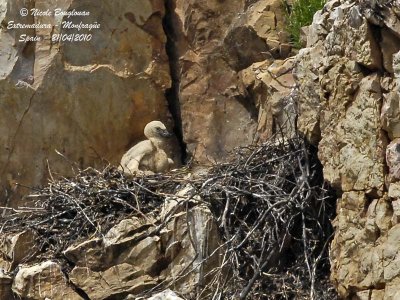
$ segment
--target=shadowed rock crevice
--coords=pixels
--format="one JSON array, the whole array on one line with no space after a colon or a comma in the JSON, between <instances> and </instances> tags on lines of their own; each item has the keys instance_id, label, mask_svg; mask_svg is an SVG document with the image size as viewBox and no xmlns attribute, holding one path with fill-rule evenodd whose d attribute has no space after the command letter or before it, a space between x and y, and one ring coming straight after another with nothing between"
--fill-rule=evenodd
<instances>
[{"instance_id":1,"label":"shadowed rock crevice","mask_svg":"<svg viewBox=\"0 0 400 300\"><path fill-rule=\"evenodd\" d=\"M82 299L87 300L91 300L87 293L82 289L70 281L69 274L67 271L63 270L63 273L71 287Z\"/></svg>"},{"instance_id":2,"label":"shadowed rock crevice","mask_svg":"<svg viewBox=\"0 0 400 300\"><path fill-rule=\"evenodd\" d=\"M173 0L165 0L165 15L163 21L163 26L165 34L167 38L166 47L166 52L169 59L170 74L172 82L171 88L166 90L165 95L168 102L168 107L174 121L174 132L178 139L181 150L181 163L185 164L187 160L187 156L186 145L183 138L182 120L179 96L180 79L179 64L179 57L178 48L176 44L176 30L178 30L174 25L175 4Z\"/></svg>"},{"instance_id":3,"label":"shadowed rock crevice","mask_svg":"<svg viewBox=\"0 0 400 300\"><path fill-rule=\"evenodd\" d=\"M370 69L371 72L376 72L381 73L385 71L383 53L381 47L382 38L381 29L380 27L374 24L370 23L368 23L368 29L371 33L371 43L372 47L375 51L374 50L375 53L377 64L375 67Z\"/></svg>"}]
</instances>

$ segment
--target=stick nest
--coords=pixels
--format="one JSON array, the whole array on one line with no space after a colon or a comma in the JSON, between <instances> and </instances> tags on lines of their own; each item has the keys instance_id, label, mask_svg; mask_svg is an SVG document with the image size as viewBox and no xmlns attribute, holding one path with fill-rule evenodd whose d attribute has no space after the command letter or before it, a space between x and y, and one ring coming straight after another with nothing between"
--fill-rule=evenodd
<instances>
[{"instance_id":1,"label":"stick nest","mask_svg":"<svg viewBox=\"0 0 400 300\"><path fill-rule=\"evenodd\" d=\"M333 232L330 222L334 215L336 197L324 182L322 175L322 169L317 157L316 149L305 143L301 137L285 140L275 137L265 144L236 149L228 162L214 165L206 172L187 177L189 170L184 169L166 174L138 177L126 176L114 167L107 166L102 172L91 168L79 171L74 178L50 179L48 185L27 196L31 203L28 207L21 207L17 209L4 208L8 213L3 216L2 234L12 234L27 229L35 231L40 239L40 259L49 258L63 259L62 251L72 244L92 236L105 234L110 228L124 218L135 216L140 217L158 216L166 196L174 194L188 184L194 187L195 192L207 203L219 226L225 253L222 267L216 267L209 275L213 275L209 284L198 291L198 299L337 299L334 290L329 283L329 262L327 256L327 248Z\"/></svg>"}]
</instances>

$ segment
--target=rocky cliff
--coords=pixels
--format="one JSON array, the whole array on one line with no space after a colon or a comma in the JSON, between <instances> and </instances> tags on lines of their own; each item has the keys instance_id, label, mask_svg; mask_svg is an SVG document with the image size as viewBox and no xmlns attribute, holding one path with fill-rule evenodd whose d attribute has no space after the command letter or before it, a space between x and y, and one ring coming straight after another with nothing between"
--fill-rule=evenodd
<instances>
[{"instance_id":1,"label":"rocky cliff","mask_svg":"<svg viewBox=\"0 0 400 300\"><path fill-rule=\"evenodd\" d=\"M164 1L102 1L100 5L97 1L13 1L1 0L0 5L0 66L0 104L1 108L0 143L3 147L0 156L1 171L0 176L3 204L11 195L24 194L28 191L14 184L33 187L45 183L50 171L59 174L71 174L71 164L67 161L76 162L81 166L100 166L103 159L115 164L119 162L122 155L132 144L143 138L143 128L150 120L159 119L172 127L173 122L169 113L165 92L171 85L168 57L165 50L166 37L161 24L165 13ZM83 31L67 28L65 22L72 20L74 24L99 24L100 28L84 31L94 37L89 41L81 42L52 40L58 34L79 34ZM32 8L41 12L58 10L67 11L88 11L90 16L61 17L54 15L32 15ZM49 25L48 28L22 29L13 27L19 24L40 24ZM20 11L23 7L29 10L28 16L22 16ZM24 36L37 37L38 41L27 41ZM9 205L21 203L16 196ZM55 150L65 156L67 160L56 154Z\"/></svg>"},{"instance_id":2,"label":"rocky cliff","mask_svg":"<svg viewBox=\"0 0 400 300\"><path fill-rule=\"evenodd\" d=\"M291 74L292 63L283 61L291 54L288 35L284 31L284 11L279 0L260 1L253 3L243 0L228 4L223 1L132 1L125 5L125 1L115 2L75 1L71 0L53 2L39 1L13 1L1 0L0 5L1 30L0 35L2 72L0 76L2 113L1 137L4 148L0 155L2 196L3 202L11 197L10 206L19 204L17 195L26 194L27 190L23 186L37 186L46 182L50 172L66 175L71 173L70 162L78 162L79 167L100 166L106 161L116 164L127 149L143 138L143 126L150 121L158 118L175 131L178 141L172 150L175 161L186 160L192 157L202 165L223 159L236 146L245 145L272 135L278 125L270 117L275 116L279 125L291 118L282 113L281 105L293 110L289 100L282 101L282 95L287 95L293 82ZM90 41L80 42L60 41L53 37L81 33L93 35ZM32 13L57 10L65 11L88 11L88 16L61 16ZM84 31L68 26L68 22L96 25L100 27ZM46 24L48 28L14 28L19 24ZM29 15L21 16L21 8L28 9Z\"/></svg>"},{"instance_id":3,"label":"rocky cliff","mask_svg":"<svg viewBox=\"0 0 400 300\"><path fill-rule=\"evenodd\" d=\"M1 204L15 213L25 215L27 204L40 203L35 197L21 198L54 177L72 175L77 168L100 167L106 163L117 164L123 153L143 137L143 128L147 122L158 118L175 131L177 139L170 149L176 162L191 160L201 166L224 160L234 147L263 142L278 132L292 138L297 128L309 142L317 147L324 178L334 189L338 197L334 239L330 245L331 279L342 299L399 299L400 219L400 115L399 111L400 65L400 4L396 1L365 1L331 0L316 14L307 31L305 48L295 54L285 29L285 12L280 0L205 1L201 0L86 1L70 0L46 1L0 0L0 130ZM202 199L192 199L185 189L180 196L193 206L190 214L169 198L165 207L148 216L139 215L128 219L114 219L114 224L100 235L70 246L63 254L71 264L67 270L57 261L43 261L37 265L21 265L37 251L34 240L37 236L29 230L2 237L0 265L6 272L0 273L0 296L11 297L11 289L25 299L39 299L56 294L71 299L121 299L158 286L159 281L181 276L194 261L198 262L196 272L173 284L174 288L190 296L210 269L221 264L220 257L207 266L198 254L219 254L223 234L217 230L216 220ZM90 40L78 42L58 39L73 34L91 35ZM86 11L90 14L77 16L55 15L55 9L67 12ZM71 28L71 24L92 24L92 29ZM161 297L178 297L167 290ZM81 217L90 223L92 219L82 212ZM78 210L83 207L73 202L67 202ZM99 214L108 219L105 207ZM40 285L41 278L47 278L47 284ZM158 222L163 223L165 231L161 231ZM216 219L226 221L226 214ZM15 24L31 25L23 28ZM165 222L165 213L171 217Z\"/></svg>"},{"instance_id":4,"label":"rocky cliff","mask_svg":"<svg viewBox=\"0 0 400 300\"><path fill-rule=\"evenodd\" d=\"M153 195L160 195L158 190L137 194L130 188L113 196L118 185L114 176L103 182L99 176L92 185L90 171L64 189L54 178L70 176L78 169L101 166L105 163L117 164L123 153L143 137L143 127L150 120L159 119L176 132L179 146L172 144L172 155L175 160L193 158L196 164L207 165L216 161L223 161L234 147L264 141L279 129L293 134L294 104L288 95L293 84L291 50L288 36L284 31L285 22L283 8L278 0L227 3L223 1L120 1L104 2L67 0L54 2L1 0L0 5L0 46L2 123L0 127L4 150L0 155L3 214L5 225L0 244L0 297L6 299L17 297L25 299L129 299L129 295L148 295L162 287L170 287L187 297L207 298L215 291L207 286L211 281L218 288L233 295L237 289L248 284L242 277L238 286L215 278L225 278L222 240L215 217L201 198L190 196L180 183L175 186L176 197L164 198L168 194L163 190L164 207L158 201L156 210L147 209ZM240 261L249 261L247 276L261 271L247 255L241 254ZM273 234L272 229L258 232L257 227L240 235ZM50 193L32 195L32 189L38 192L50 179ZM126 202L124 192L135 196L137 208ZM227 202L223 225L232 217L226 213L233 203ZM88 12L82 15L58 15L56 11L69 13ZM121 204L124 212L131 211L131 216L120 214ZM161 297L177 297L166 291ZM55 189L58 196L47 198ZM252 281L243 297L251 291ZM88 212L94 204L96 213ZM80 197L69 193L78 190ZM270 245L274 253L280 248ZM132 217L132 209L140 215ZM93 26L84 30L78 26ZM88 40L77 41L82 36Z\"/></svg>"},{"instance_id":5,"label":"rocky cliff","mask_svg":"<svg viewBox=\"0 0 400 300\"><path fill-rule=\"evenodd\" d=\"M323 165L325 179L333 185L338 193L337 216L333 223L335 228L335 236L331 246L332 279L337 287L341 297L355 299L399 299L399 241L398 178L399 99L398 81L399 73L398 59L400 47L399 4L394 1L329 1L323 10L315 15L307 37L307 48L301 50L297 58L296 75L299 88L299 129L318 146L320 160Z\"/></svg>"},{"instance_id":6,"label":"rocky cliff","mask_svg":"<svg viewBox=\"0 0 400 300\"><path fill-rule=\"evenodd\" d=\"M271 110L282 105L280 98L272 100L275 94L279 93L291 86L290 62L283 68L276 70L291 53L288 36L285 32L285 17L283 5L280 0L248 1L243 0L231 2L214 0L210 1L197 0L189 1L169 1L171 37L175 52L174 69L175 78L179 81L176 87L176 95L179 99L183 134L183 139L189 153L202 164L209 164L213 161L223 159L235 146L248 144L260 139L259 135L270 136L273 132L272 116ZM282 78L274 86L271 80L265 79L270 75ZM266 71L275 60L277 65L275 69Z\"/></svg>"}]
</instances>

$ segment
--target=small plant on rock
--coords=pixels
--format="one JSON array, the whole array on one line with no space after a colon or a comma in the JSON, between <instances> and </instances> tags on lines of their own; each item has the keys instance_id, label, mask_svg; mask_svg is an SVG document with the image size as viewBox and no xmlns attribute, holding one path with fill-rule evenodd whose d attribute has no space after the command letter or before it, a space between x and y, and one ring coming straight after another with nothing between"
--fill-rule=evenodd
<instances>
[{"instance_id":1,"label":"small plant on rock","mask_svg":"<svg viewBox=\"0 0 400 300\"><path fill-rule=\"evenodd\" d=\"M312 22L314 14L323 7L327 0L295 0L290 3L286 0L284 3L287 16L287 31L291 36L293 43L296 48L301 48L300 31L302 27L310 25Z\"/></svg>"}]
</instances>

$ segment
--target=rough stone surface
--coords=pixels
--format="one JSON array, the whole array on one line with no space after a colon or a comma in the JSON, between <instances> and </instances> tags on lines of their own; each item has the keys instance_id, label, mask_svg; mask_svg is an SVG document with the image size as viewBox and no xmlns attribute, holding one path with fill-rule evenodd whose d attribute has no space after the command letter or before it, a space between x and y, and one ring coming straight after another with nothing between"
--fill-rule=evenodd
<instances>
[{"instance_id":1,"label":"rough stone surface","mask_svg":"<svg viewBox=\"0 0 400 300\"><path fill-rule=\"evenodd\" d=\"M38 299L55 299L60 300L64 299L77 300L83 299L69 286L68 281L61 270L61 268L57 263L50 261L46 261L40 264L32 266L21 266L14 279L12 289L17 295L23 299L35 300Z\"/></svg>"},{"instance_id":2,"label":"rough stone surface","mask_svg":"<svg viewBox=\"0 0 400 300\"><path fill-rule=\"evenodd\" d=\"M171 262L166 269L161 272L161 277L171 281L173 289L185 295L190 294L195 286L206 286L206 282L210 282L215 274L212 270L217 266L221 266L223 251L219 238L218 229L214 220L208 208L198 206L191 209L189 213L183 212L177 214L172 218L164 232L163 236L166 259ZM188 268L192 268L194 272L184 273ZM205 263L205 258L208 258Z\"/></svg>"},{"instance_id":3,"label":"rough stone surface","mask_svg":"<svg viewBox=\"0 0 400 300\"><path fill-rule=\"evenodd\" d=\"M142 271L129 264L124 263L120 265L116 265L102 272L95 272L85 267L77 267L73 269L70 275L70 279L75 285L84 290L90 299L96 299L100 300L104 299L108 299L112 297L120 297L125 294L130 293L137 293L142 292L153 287L157 284L151 276L144 275Z\"/></svg>"},{"instance_id":4,"label":"rough stone surface","mask_svg":"<svg viewBox=\"0 0 400 300\"><path fill-rule=\"evenodd\" d=\"M294 58L289 58L285 60L275 60L274 62L266 61L255 63L240 73L242 79L249 93L254 99L258 113L258 124L257 131L259 140L263 141L277 131L282 131L286 137L292 136L295 128L295 117L296 113L295 102L292 96L292 90L295 85L295 80L292 72L294 65Z\"/></svg>"},{"instance_id":5,"label":"rough stone surface","mask_svg":"<svg viewBox=\"0 0 400 300\"><path fill-rule=\"evenodd\" d=\"M216 224L209 209L201 206L196 199L191 200L192 208L187 213L184 205L180 210L180 202L170 199L171 204L164 207L159 220L150 217L125 219L113 227L101 238L93 238L68 248L64 253L67 259L76 265L69 276L74 285L85 291L91 299L106 299L127 294L136 295L157 285L161 282L168 284L177 292L187 295L194 291L199 284L208 284L215 274L209 272L220 265L222 250L217 250L221 243ZM191 188L187 187L177 194L177 199L188 199ZM161 221L166 222L166 226L158 233L155 226ZM188 268L192 268L194 272L184 273Z\"/></svg>"},{"instance_id":6,"label":"rough stone surface","mask_svg":"<svg viewBox=\"0 0 400 300\"><path fill-rule=\"evenodd\" d=\"M389 170L388 179L390 181L396 181L400 180L400 139L394 139L388 146L386 150L386 162L388 166Z\"/></svg>"},{"instance_id":7,"label":"rough stone surface","mask_svg":"<svg viewBox=\"0 0 400 300\"><path fill-rule=\"evenodd\" d=\"M207 286L215 276L214 270L220 270L222 259L223 250L216 223L209 209L193 198L190 202L191 208L187 213L185 203L175 203L176 210L170 211L170 206L165 206L164 211L160 214L159 219L149 217L124 219L114 226L103 237L95 237L72 246L64 251L64 256L75 266L71 271L67 270L68 281L57 262L48 261L35 265L19 265L15 278L4 272L0 274L0 295L10 292L12 287L13 291L24 299L81 299L70 286L77 288L85 293L91 299L132 299L156 286L167 286L174 289L177 293L188 296L195 292L198 286ZM149 299L182 299L169 290ZM181 191L177 196L180 200L189 198L190 187ZM165 222L165 227L160 231L156 228L160 222Z\"/></svg>"},{"instance_id":8,"label":"rough stone surface","mask_svg":"<svg viewBox=\"0 0 400 300\"><path fill-rule=\"evenodd\" d=\"M299 112L298 127L310 141L318 145L319 157L324 169L324 177L338 192L337 216L334 221L335 234L330 251L332 279L342 299L397 299L400 280L399 265L400 257L398 253L400 237L399 217L400 181L398 166L400 160L397 152L399 132L399 85L400 66L398 53L400 29L398 20L399 4L388 6L378 3L361 3L343 0L333 0L328 2L323 10L315 14L312 25L308 27L307 48L301 50L296 58L295 76L298 87L297 95Z\"/></svg>"},{"instance_id":9,"label":"rough stone surface","mask_svg":"<svg viewBox=\"0 0 400 300\"><path fill-rule=\"evenodd\" d=\"M27 230L11 236L4 236L0 237L0 255L3 259L0 260L0 267L6 271L10 271L14 269L17 265L21 263L29 257L33 257L38 250L38 247L36 241L37 236L35 232L30 230Z\"/></svg>"},{"instance_id":10,"label":"rough stone surface","mask_svg":"<svg viewBox=\"0 0 400 300\"><path fill-rule=\"evenodd\" d=\"M104 270L113 266L125 263L131 263L137 268L144 271L146 273L151 271L158 261L160 253L159 237L147 237L151 229L154 229L154 223L148 220L134 218L123 220L112 228L103 238L93 238L86 241L70 247L64 251L64 255L77 266L82 267L87 267L95 271Z\"/></svg>"},{"instance_id":11,"label":"rough stone surface","mask_svg":"<svg viewBox=\"0 0 400 300\"><path fill-rule=\"evenodd\" d=\"M384 100L381 115L381 119L383 130L387 131L390 139L395 139L400 137L400 109L399 104L400 100L398 91L394 91L394 84L392 83L386 88L393 91L384 94Z\"/></svg>"},{"instance_id":12,"label":"rough stone surface","mask_svg":"<svg viewBox=\"0 0 400 300\"><path fill-rule=\"evenodd\" d=\"M198 161L204 164L214 160L223 160L228 152L238 145L245 145L257 140L257 127L269 126L265 125L258 126L258 108L254 98L246 89L245 85L237 72L245 69L257 62L288 58L290 51L288 44L288 36L284 32L284 13L280 0L253 1L251 6L243 0L230 2L214 0L209 1L201 0L175 0L172 8L174 12L175 43L177 54L175 65L177 76L180 80L176 93L179 97L184 140L188 151ZM265 123L271 122L271 115Z\"/></svg>"},{"instance_id":13,"label":"rough stone surface","mask_svg":"<svg viewBox=\"0 0 400 300\"><path fill-rule=\"evenodd\" d=\"M65 175L72 169L68 160L79 163L80 167L100 165L103 158L117 165L122 154L143 137L142 129L150 121L156 118L172 126L164 93L171 85L168 58L165 51L166 38L162 26L162 19L164 15L164 0L127 1L123 0L94 2L77 0L41 1L1 0L0 39L0 112L0 143L2 147L0 154L0 183L3 199L12 192L16 195L21 192L15 183L31 186L43 184L48 176L48 171ZM93 39L87 42L51 42L50 33L77 33L71 29L61 29L62 21L68 21L100 24L100 29L83 30L78 33L92 33ZM63 10L87 10L91 16L64 18L52 16L21 17L18 10L25 6L42 10L59 8ZM53 29L38 29L35 34L44 38L36 43L19 41L21 34L34 35L34 30L16 29L5 29L11 21L22 23L34 23L51 24ZM15 197L10 205L15 206L19 204ZM63 154L67 160L56 154L55 149Z\"/></svg>"},{"instance_id":14,"label":"rough stone surface","mask_svg":"<svg viewBox=\"0 0 400 300\"><path fill-rule=\"evenodd\" d=\"M379 119L379 111L381 103L381 93L378 75L374 75L363 78L358 84L358 91L351 97L335 92L348 84L344 79L343 82L337 81L339 86L325 87L328 93L332 92L334 96L328 99L327 105L334 105L335 110L327 109L322 112L320 124L322 136L319 146L320 148L319 157L324 167L324 177L336 187L340 187L343 191L362 190L382 190L384 179L384 161L382 157L384 152L385 138L381 131ZM327 78L327 82L331 82L331 78Z\"/></svg>"}]
</instances>

